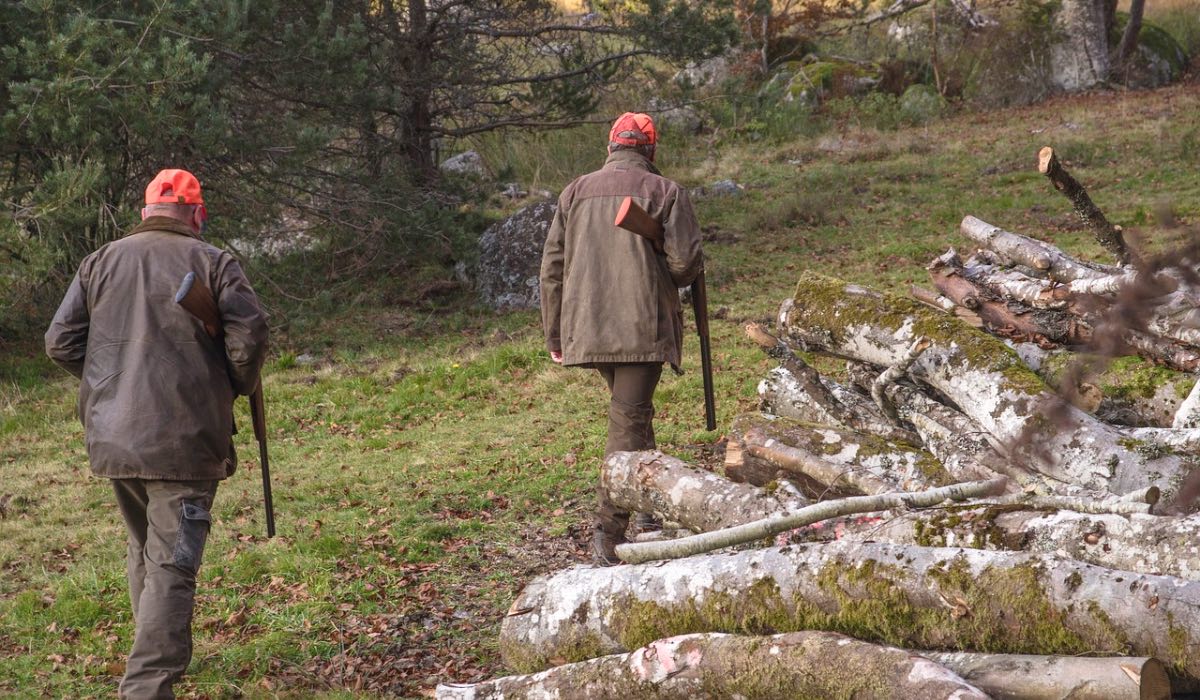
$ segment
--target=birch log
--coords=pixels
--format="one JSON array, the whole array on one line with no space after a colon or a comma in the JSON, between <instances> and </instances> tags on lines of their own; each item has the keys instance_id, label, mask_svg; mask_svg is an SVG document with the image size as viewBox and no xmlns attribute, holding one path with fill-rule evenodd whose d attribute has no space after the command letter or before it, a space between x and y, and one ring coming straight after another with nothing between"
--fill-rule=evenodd
<instances>
[{"instance_id":1,"label":"birch log","mask_svg":"<svg viewBox=\"0 0 1200 700\"><path fill-rule=\"evenodd\" d=\"M533 580L518 597L501 625L500 648L507 666L526 672L547 667L551 659L577 660L635 649L655 639L693 631L733 631L762 634L799 630L830 630L906 648L992 651L997 653L1134 655L1158 658L1181 677L1200 678L1200 582L1107 569L1051 555L948 548L927 548L881 543L837 542L832 544L760 549L633 566L578 567Z\"/></svg>"},{"instance_id":2,"label":"birch log","mask_svg":"<svg viewBox=\"0 0 1200 700\"><path fill-rule=\"evenodd\" d=\"M782 473L794 479L809 496L815 498L832 495L875 494L884 492L917 490L949 484L955 481L929 453L905 443L898 443L844 429L812 426L790 419L748 414L735 418L729 439L736 444L734 455L727 452L725 471L731 479L764 485Z\"/></svg>"},{"instance_id":3,"label":"birch log","mask_svg":"<svg viewBox=\"0 0 1200 700\"><path fill-rule=\"evenodd\" d=\"M1122 432L1063 402L1003 342L902 297L879 294L810 272L799 283L795 297L781 309L780 326L810 346L823 346L828 353L886 367L899 360L916 337L924 336L934 343L914 364L913 375L936 389L1004 446L1010 457L1064 483L1121 494L1155 484L1169 501L1192 465L1175 454L1147 455L1126 447Z\"/></svg>"},{"instance_id":4,"label":"birch log","mask_svg":"<svg viewBox=\"0 0 1200 700\"><path fill-rule=\"evenodd\" d=\"M1078 279L1089 279L1114 276L1125 272L1119 267L1095 265L1077 260L1051 244L1010 232L971 216L966 216L960 224L961 233L980 246L993 251L1010 262L1036 270L1061 283L1069 283Z\"/></svg>"},{"instance_id":5,"label":"birch log","mask_svg":"<svg viewBox=\"0 0 1200 700\"><path fill-rule=\"evenodd\" d=\"M1170 700L1171 685L1162 663L1153 658L1137 657L1077 657L988 654L956 652L918 652L923 656L950 669L998 700L1161 700Z\"/></svg>"},{"instance_id":6,"label":"birch log","mask_svg":"<svg viewBox=\"0 0 1200 700\"><path fill-rule=\"evenodd\" d=\"M747 484L734 483L716 474L691 467L679 460L657 451L615 452L607 458L601 471L601 486L616 505L631 511L653 513L664 521L675 522L695 532L707 532L799 510L808 505L808 501L786 489L763 489Z\"/></svg>"},{"instance_id":7,"label":"birch log","mask_svg":"<svg viewBox=\"0 0 1200 700\"><path fill-rule=\"evenodd\" d=\"M786 366L771 369L757 387L760 398L760 407L763 412L810 423L850 429L878 436L885 439L912 442L917 441L917 436L893 422L868 398L854 391L822 377L819 382L825 391L839 403L841 409L835 414L829 413L811 394L810 385L796 377Z\"/></svg>"},{"instance_id":8,"label":"birch log","mask_svg":"<svg viewBox=\"0 0 1200 700\"><path fill-rule=\"evenodd\" d=\"M641 698L689 700L696 698L754 698L758 700L789 700L796 698L885 700L902 695L908 700L985 700L988 696L929 659L898 648L870 644L831 632L794 632L768 636L746 636L715 633L686 634L655 641L633 651L559 666L536 674L501 678L470 685L439 685L436 696L440 700L509 700L565 698L576 700L634 700Z\"/></svg>"},{"instance_id":9,"label":"birch log","mask_svg":"<svg viewBox=\"0 0 1200 700\"><path fill-rule=\"evenodd\" d=\"M1086 514L1069 511L1046 512L1020 506L965 505L921 512L883 514L871 520L847 518L811 531L800 531L796 538L843 539L854 541L884 541L900 544L959 547L996 550L1018 550L1063 556L1111 569L1172 576L1188 580L1200 580L1200 516L1174 517L1147 515Z\"/></svg>"}]
</instances>

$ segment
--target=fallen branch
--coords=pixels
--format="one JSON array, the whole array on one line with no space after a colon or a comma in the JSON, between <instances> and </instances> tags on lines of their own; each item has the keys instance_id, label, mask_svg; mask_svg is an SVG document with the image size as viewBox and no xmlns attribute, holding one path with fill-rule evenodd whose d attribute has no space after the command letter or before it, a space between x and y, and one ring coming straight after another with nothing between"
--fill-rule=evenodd
<instances>
[{"instance_id":1,"label":"fallen branch","mask_svg":"<svg viewBox=\"0 0 1200 700\"><path fill-rule=\"evenodd\" d=\"M1125 242L1121 228L1110 223L1102 211L1094 203L1083 186L1064 168L1051 147L1047 145L1038 152L1038 170L1049 179L1055 188L1069 199L1077 215L1093 232L1098 243L1106 250L1115 256L1120 264L1125 265L1130 263L1133 257Z\"/></svg>"},{"instance_id":2,"label":"fallen branch","mask_svg":"<svg viewBox=\"0 0 1200 700\"><path fill-rule=\"evenodd\" d=\"M721 530L663 542L629 543L617 545L616 554L626 563L639 563L653 560L682 558L773 536L779 533L831 518L856 513L873 512L903 507L918 508L934 506L949 500L960 501L1003 492L1005 479L958 484L916 493L890 493L873 496L855 497L818 503L787 515L773 517Z\"/></svg>"}]
</instances>

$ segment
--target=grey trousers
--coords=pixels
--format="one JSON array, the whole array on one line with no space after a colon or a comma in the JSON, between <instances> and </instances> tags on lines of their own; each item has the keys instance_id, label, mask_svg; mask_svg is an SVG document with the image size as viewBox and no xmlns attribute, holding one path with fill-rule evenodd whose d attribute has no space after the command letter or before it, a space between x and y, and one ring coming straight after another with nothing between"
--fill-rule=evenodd
<instances>
[{"instance_id":1,"label":"grey trousers","mask_svg":"<svg viewBox=\"0 0 1200 700\"><path fill-rule=\"evenodd\" d=\"M219 481L173 481L130 478L111 480L128 532L127 571L136 630L118 696L132 700L146 698L174 698L173 685L184 675L192 655L191 626L197 575L211 522L210 512Z\"/></svg>"},{"instance_id":2,"label":"grey trousers","mask_svg":"<svg viewBox=\"0 0 1200 700\"><path fill-rule=\"evenodd\" d=\"M653 425L654 410L653 397L662 372L662 363L606 364L595 365L607 383L611 396L608 418L608 434L605 451L606 456L614 452L652 449L656 447ZM598 492L598 506L595 527L618 540L623 540L630 513L620 509L610 502L605 491L601 488Z\"/></svg>"}]
</instances>

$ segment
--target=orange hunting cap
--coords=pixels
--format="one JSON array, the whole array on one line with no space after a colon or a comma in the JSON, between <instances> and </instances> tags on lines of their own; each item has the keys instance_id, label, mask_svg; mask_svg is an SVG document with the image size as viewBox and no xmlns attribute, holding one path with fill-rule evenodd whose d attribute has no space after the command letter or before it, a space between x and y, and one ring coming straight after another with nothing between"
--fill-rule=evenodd
<instances>
[{"instance_id":1,"label":"orange hunting cap","mask_svg":"<svg viewBox=\"0 0 1200 700\"><path fill-rule=\"evenodd\" d=\"M632 146L657 144L657 133L652 119L648 114L627 112L619 117L614 123L609 133L609 142Z\"/></svg>"},{"instance_id":2,"label":"orange hunting cap","mask_svg":"<svg viewBox=\"0 0 1200 700\"><path fill-rule=\"evenodd\" d=\"M166 169L159 172L146 188L145 197L145 204L151 204L162 203L204 205L200 183L196 177L188 171L179 169Z\"/></svg>"}]
</instances>

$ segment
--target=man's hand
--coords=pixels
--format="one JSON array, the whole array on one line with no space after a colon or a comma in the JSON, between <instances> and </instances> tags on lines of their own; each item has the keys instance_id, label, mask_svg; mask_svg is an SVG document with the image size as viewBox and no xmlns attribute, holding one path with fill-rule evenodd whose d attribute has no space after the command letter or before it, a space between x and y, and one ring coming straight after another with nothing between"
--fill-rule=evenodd
<instances>
[{"instance_id":1,"label":"man's hand","mask_svg":"<svg viewBox=\"0 0 1200 700\"><path fill-rule=\"evenodd\" d=\"M563 360L563 355L561 351L550 351L550 355L552 360L557 364L562 364Z\"/></svg>"}]
</instances>

